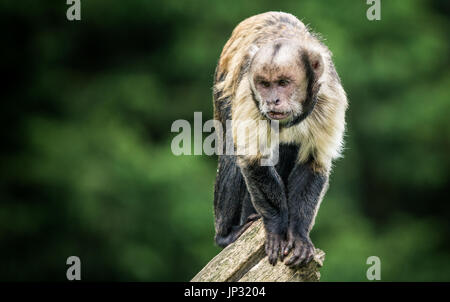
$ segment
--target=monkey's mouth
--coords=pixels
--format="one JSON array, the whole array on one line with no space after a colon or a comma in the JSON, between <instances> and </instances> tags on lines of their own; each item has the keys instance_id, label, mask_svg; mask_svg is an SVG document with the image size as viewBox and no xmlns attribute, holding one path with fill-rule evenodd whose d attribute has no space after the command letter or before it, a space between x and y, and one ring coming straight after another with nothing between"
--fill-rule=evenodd
<instances>
[{"instance_id":1,"label":"monkey's mouth","mask_svg":"<svg viewBox=\"0 0 450 302\"><path fill-rule=\"evenodd\" d=\"M269 111L267 114L270 119L281 120L286 118L290 116L290 112L283 112Z\"/></svg>"}]
</instances>

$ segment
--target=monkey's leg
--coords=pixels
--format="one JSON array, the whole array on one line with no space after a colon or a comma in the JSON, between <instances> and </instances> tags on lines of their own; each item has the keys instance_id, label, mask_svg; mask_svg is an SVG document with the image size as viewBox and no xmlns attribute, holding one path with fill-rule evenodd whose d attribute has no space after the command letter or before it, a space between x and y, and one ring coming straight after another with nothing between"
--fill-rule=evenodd
<instances>
[{"instance_id":1,"label":"monkey's leg","mask_svg":"<svg viewBox=\"0 0 450 302\"><path fill-rule=\"evenodd\" d=\"M244 224L250 221L254 221L262 217L258 214L253 205L251 201L250 195L248 191L248 189L245 195L245 198L243 199L242 206L241 221L240 219L241 224Z\"/></svg>"},{"instance_id":2,"label":"monkey's leg","mask_svg":"<svg viewBox=\"0 0 450 302\"><path fill-rule=\"evenodd\" d=\"M286 196L284 185L280 176L272 166L261 166L257 163L244 162L240 166L251 197L251 200L257 212L262 216L266 232L265 250L271 264L276 264L279 253L285 249L286 245L286 234L288 222L288 212Z\"/></svg>"},{"instance_id":3,"label":"monkey's leg","mask_svg":"<svg viewBox=\"0 0 450 302\"><path fill-rule=\"evenodd\" d=\"M328 176L313 170L312 163L307 163L303 164L296 164L291 173L288 180L288 200L289 216L288 239L288 244L283 253L287 255L292 248L294 253L286 263L287 266L296 267L305 264L312 260L315 248L310 238L309 233L312 228L319 205L328 181Z\"/></svg>"},{"instance_id":4,"label":"monkey's leg","mask_svg":"<svg viewBox=\"0 0 450 302\"><path fill-rule=\"evenodd\" d=\"M214 197L215 227L216 232L215 241L218 246L224 247L235 241L251 224L256 219L245 219L241 225L240 223L242 208L242 202L248 193L245 183L240 170L236 163L235 156L221 155L219 158L218 170L216 178Z\"/></svg>"}]
</instances>

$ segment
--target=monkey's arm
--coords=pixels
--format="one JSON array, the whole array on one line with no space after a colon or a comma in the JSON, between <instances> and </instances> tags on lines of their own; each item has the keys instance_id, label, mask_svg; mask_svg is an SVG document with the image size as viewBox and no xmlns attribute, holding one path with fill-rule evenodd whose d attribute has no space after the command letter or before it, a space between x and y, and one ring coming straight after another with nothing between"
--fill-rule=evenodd
<instances>
[{"instance_id":1,"label":"monkey's arm","mask_svg":"<svg viewBox=\"0 0 450 302\"><path fill-rule=\"evenodd\" d=\"M266 231L266 240L265 249L271 264L275 264L277 260L279 253L285 249L287 244L286 240L286 234L288 222L288 213L286 192L284 184L281 178L273 166L262 166L257 162L245 162L245 164L240 164L241 170L251 197L251 200L257 212L262 216Z\"/></svg>"},{"instance_id":2,"label":"monkey's arm","mask_svg":"<svg viewBox=\"0 0 450 302\"><path fill-rule=\"evenodd\" d=\"M288 189L289 227L288 228L288 244L284 251L285 256L293 248L293 255L286 263L286 265L294 267L310 261L314 255L314 246L310 240L309 233L312 228L322 195L322 192L325 188L328 181L328 176L324 173L315 171L313 167L313 162L303 164L299 163L295 165L289 176L287 185Z\"/></svg>"}]
</instances>

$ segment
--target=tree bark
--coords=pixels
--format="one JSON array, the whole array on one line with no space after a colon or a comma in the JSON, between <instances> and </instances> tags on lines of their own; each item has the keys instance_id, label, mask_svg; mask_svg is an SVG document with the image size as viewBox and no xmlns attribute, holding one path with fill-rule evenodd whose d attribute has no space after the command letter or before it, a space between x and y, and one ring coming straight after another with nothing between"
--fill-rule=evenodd
<instances>
[{"instance_id":1,"label":"tree bark","mask_svg":"<svg viewBox=\"0 0 450 302\"><path fill-rule=\"evenodd\" d=\"M261 219L254 222L238 240L232 244L228 246L211 260L191 281L196 282L233 282L237 281L242 282L292 282L319 281L320 277L319 269L322 267L325 256L323 251L316 249L313 261L298 269L292 269L286 266L283 262L279 261L273 267L268 261L264 251L265 232Z\"/></svg>"}]
</instances>

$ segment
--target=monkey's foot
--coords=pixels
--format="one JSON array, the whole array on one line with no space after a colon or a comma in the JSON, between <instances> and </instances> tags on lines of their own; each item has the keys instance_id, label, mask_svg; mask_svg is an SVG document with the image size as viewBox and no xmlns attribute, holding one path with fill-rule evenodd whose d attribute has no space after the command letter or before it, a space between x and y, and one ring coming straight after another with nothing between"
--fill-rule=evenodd
<instances>
[{"instance_id":1,"label":"monkey's foot","mask_svg":"<svg viewBox=\"0 0 450 302\"><path fill-rule=\"evenodd\" d=\"M246 221L248 222L252 222L257 220L262 217L260 216L262 215L255 213L253 214L252 214L248 216Z\"/></svg>"},{"instance_id":2,"label":"monkey's foot","mask_svg":"<svg viewBox=\"0 0 450 302\"><path fill-rule=\"evenodd\" d=\"M250 220L249 220L252 215L255 215L253 214L251 215L250 215L245 224L238 226L233 226L231 232L230 232L226 235L216 235L215 242L216 240L217 245L224 248L238 239L251 225L257 218Z\"/></svg>"},{"instance_id":3,"label":"monkey's foot","mask_svg":"<svg viewBox=\"0 0 450 302\"><path fill-rule=\"evenodd\" d=\"M294 237L289 239L289 243L288 244L283 251L284 256L288 255L289 251L293 249L292 255L288 261L285 264L290 267L293 268L299 267L308 263L313 259L315 251L315 247L314 246L309 238L303 238L299 236Z\"/></svg>"},{"instance_id":4,"label":"monkey's foot","mask_svg":"<svg viewBox=\"0 0 450 302\"><path fill-rule=\"evenodd\" d=\"M287 243L286 239L285 238L286 236L282 234L272 233L267 232L266 235L265 247L265 251L268 257L268 260L270 264L274 265L278 262L277 261L279 254L282 262L284 258L282 251L286 249Z\"/></svg>"}]
</instances>

